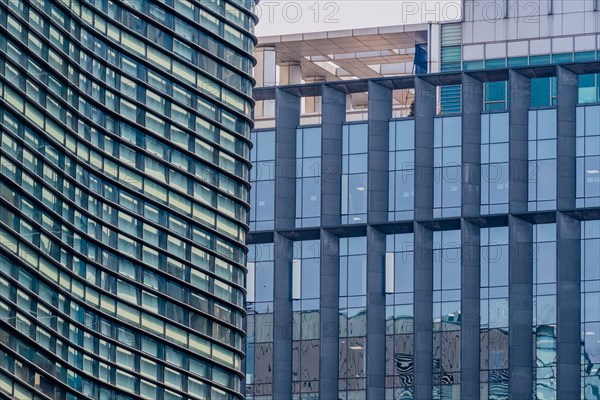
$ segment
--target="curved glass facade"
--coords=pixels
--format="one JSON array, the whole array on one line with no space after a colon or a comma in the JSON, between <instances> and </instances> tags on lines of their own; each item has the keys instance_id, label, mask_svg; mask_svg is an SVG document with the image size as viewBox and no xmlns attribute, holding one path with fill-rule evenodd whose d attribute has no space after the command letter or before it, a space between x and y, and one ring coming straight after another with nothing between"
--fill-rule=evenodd
<instances>
[{"instance_id":1,"label":"curved glass facade","mask_svg":"<svg viewBox=\"0 0 600 400\"><path fill-rule=\"evenodd\" d=\"M16 398L183 399L241 399L244 299L249 173L254 27L253 1L133 0L118 2L106 0L0 0L0 393Z\"/></svg>"}]
</instances>

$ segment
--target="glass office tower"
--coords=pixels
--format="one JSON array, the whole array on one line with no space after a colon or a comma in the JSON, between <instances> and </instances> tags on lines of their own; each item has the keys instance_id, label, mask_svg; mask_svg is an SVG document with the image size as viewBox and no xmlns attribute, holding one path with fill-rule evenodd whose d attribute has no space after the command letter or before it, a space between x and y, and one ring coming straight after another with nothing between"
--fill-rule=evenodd
<instances>
[{"instance_id":1,"label":"glass office tower","mask_svg":"<svg viewBox=\"0 0 600 400\"><path fill-rule=\"evenodd\" d=\"M253 50L254 0L136 0L120 1L98 0L1 0L0 5L0 137L0 394L13 398L180 399L241 399L243 344L246 215L248 207Z\"/></svg>"},{"instance_id":2,"label":"glass office tower","mask_svg":"<svg viewBox=\"0 0 600 400\"><path fill-rule=\"evenodd\" d=\"M588 103L579 86L589 75L600 72L600 61L516 67L326 82L254 89L257 100L274 100L275 119L256 119L257 152L250 155L260 165L252 179L275 189L256 191L257 213L247 241L257 256L247 280L255 292L248 302L253 336L248 352L247 398L257 400L297 400L328 399L361 400L598 399L600 376L600 105ZM558 93L555 105L537 107L535 79L555 79ZM488 110L485 89L500 82L506 85L509 101L505 108ZM414 89L414 115L398 118L393 112L399 90ZM358 115L345 107L349 94L366 95L368 108ZM441 87L457 87L460 100L454 114L445 113L446 92ZM302 113L303 98L321 97L321 113Z\"/></svg>"}]
</instances>

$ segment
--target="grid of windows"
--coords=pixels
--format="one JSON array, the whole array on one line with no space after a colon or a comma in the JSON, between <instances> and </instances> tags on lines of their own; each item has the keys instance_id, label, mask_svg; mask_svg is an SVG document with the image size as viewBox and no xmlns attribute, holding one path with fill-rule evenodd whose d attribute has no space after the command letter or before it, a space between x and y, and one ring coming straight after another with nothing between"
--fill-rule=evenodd
<instances>
[{"instance_id":1,"label":"grid of windows","mask_svg":"<svg viewBox=\"0 0 600 400\"><path fill-rule=\"evenodd\" d=\"M386 240L386 385L386 400L408 400L413 398L414 360L414 237L412 233L405 234L387 235Z\"/></svg>"},{"instance_id":2,"label":"grid of windows","mask_svg":"<svg viewBox=\"0 0 600 400\"><path fill-rule=\"evenodd\" d=\"M254 17L248 9L234 2L219 1L214 8L185 0L175 0L170 7L144 0L123 3L84 1L25 1L0 1L0 105L1 169L0 270L2 319L8 321L2 332L1 392L19 398L46 396L61 398L168 398L241 399L245 242L250 143L250 99Z\"/></svg>"},{"instance_id":3,"label":"grid of windows","mask_svg":"<svg viewBox=\"0 0 600 400\"><path fill-rule=\"evenodd\" d=\"M366 353L367 349L366 336L367 325L366 320L367 306L366 302L367 250L366 237L339 238L340 254L339 321L339 398L345 400L366 398Z\"/></svg>"},{"instance_id":4,"label":"grid of windows","mask_svg":"<svg viewBox=\"0 0 600 400\"><path fill-rule=\"evenodd\" d=\"M582 280L581 284L582 324L582 391L584 400L596 399L600 391L600 273L598 262L600 258L600 221L584 221L581 225L581 274Z\"/></svg>"},{"instance_id":5,"label":"grid of windows","mask_svg":"<svg viewBox=\"0 0 600 400\"><path fill-rule=\"evenodd\" d=\"M460 356L461 320L461 247L460 229L451 231L440 231L434 232L433 245L433 371L433 399L440 400L460 397Z\"/></svg>"},{"instance_id":6,"label":"grid of windows","mask_svg":"<svg viewBox=\"0 0 600 400\"><path fill-rule=\"evenodd\" d=\"M388 217L390 221L401 220L411 220L414 216L414 182L415 178L414 151L414 147L415 124L414 119L401 120L391 121L389 127L389 210Z\"/></svg>"},{"instance_id":7,"label":"grid of windows","mask_svg":"<svg viewBox=\"0 0 600 400\"><path fill-rule=\"evenodd\" d=\"M287 353L274 361L275 371L290 382L296 399L316 397L317 388L320 396L361 400L372 394L385 399L409 399L424 389L423 398L458 399L477 392L484 399L512 398L526 391L536 398L558 398L563 380L574 378L561 367L556 348L569 348L569 353L579 355L579 344L565 339L579 329L567 321L574 313L559 309L556 287L571 288L568 275L557 276L557 251L569 253L560 269L574 267L568 264L577 243L569 218L578 219L589 231L583 235L581 362L581 385L586 398L597 398L598 389L598 292L598 235L593 192L583 191L585 157L596 157L600 108L596 105L579 106L577 118L578 196L578 210L556 210L557 142L556 107L517 110L512 123L528 129L530 211L518 215L508 214L509 172L509 157L509 112L499 110L481 112L482 132L466 131L463 139L460 118L472 120L473 114L436 116L417 114L416 120L433 127L435 165L425 149L416 153L413 143L414 119L389 119L389 152L368 151L366 138L361 149L352 150L352 127L366 124L334 124L343 140L330 130L332 143L341 144L344 165L339 175L365 174L366 168L352 171L353 166L364 166L368 156L388 157L388 174L370 181L374 214L386 209L377 193L387 199L388 221L362 219L351 225L349 217L337 225L306 226L296 232L280 231L293 241L321 238L340 262L339 292L339 315L331 315L332 300L326 288L321 289L319 324L324 332L339 316L339 346L330 347L326 337L320 338L319 357L301 358L289 374L277 365L289 366ZM302 346L304 302L317 299L300 297L304 283L302 259L297 250L288 288L296 293L292 299L278 299L284 308L294 306L295 337L285 338L285 348L300 354L312 350ZM409 191L401 187L416 155L431 175L419 183L412 200L402 203L398 196ZM465 149L481 152L481 199L476 174L461 165ZM414 220L412 202L430 202L433 198L437 210L431 219ZM330 254L322 255L319 284L338 278ZM339 196L334 190L322 199L324 207L350 199L348 185ZM416 110L433 109L432 89L427 84L425 100L416 93ZM464 219L460 207L463 200L468 204L480 202L480 214ZM307 364L322 381L300 386ZM454 167L454 177L467 176L469 183L441 177L444 167ZM414 78L388 78L389 89L400 87ZM443 75L422 79L440 86L446 77L458 80L458 75ZM517 334L533 339L528 349L520 349ZM568 148L563 161L574 165L575 148ZM524 370L526 381L509 379L510 373ZM252 240L270 241L270 232L258 232ZM379 113L368 122L373 129L380 129ZM342 116L332 109L322 120L329 121ZM563 237L557 242L557 224L566 224ZM496 72L471 74L482 79L499 76ZM414 314L414 310L433 308L431 315ZM561 193L574 196L573 187L560 188ZM528 301L521 301L525 289L533 292ZM414 383L414 375L425 378L422 385ZM551 71L547 68L528 70L527 76L540 71ZM439 179L433 180L432 169L437 167ZM515 243L508 243L509 226ZM517 332L519 326L528 327L529 332ZM475 307L482 311L473 322ZM509 269L516 287L509 284ZM287 143L297 132L288 132ZM558 338L561 329L570 333ZM572 83L570 74L565 75L566 82ZM509 316L515 323L509 330ZM330 379L339 379L333 388ZM372 98L379 98L381 87ZM382 143L371 143L374 150ZM522 199L515 195L515 206Z\"/></svg>"},{"instance_id":8,"label":"grid of windows","mask_svg":"<svg viewBox=\"0 0 600 400\"><path fill-rule=\"evenodd\" d=\"M462 134L460 117L439 117L434 120L434 175L435 179L434 186L434 205L433 214L435 218L444 217L448 217L460 215L461 209L461 166L462 162L461 149L461 140Z\"/></svg>"},{"instance_id":9,"label":"grid of windows","mask_svg":"<svg viewBox=\"0 0 600 400\"><path fill-rule=\"evenodd\" d=\"M343 125L342 140L342 203L341 207L342 211L342 223L347 224L366 223L367 201L367 177L368 125L363 123L358 124Z\"/></svg>"},{"instance_id":10,"label":"grid of windows","mask_svg":"<svg viewBox=\"0 0 600 400\"><path fill-rule=\"evenodd\" d=\"M305 400L318 399L319 381L320 322L319 311L320 285L320 240L308 240L294 243L292 288L293 308L293 319L294 329L292 347L292 391L294 400Z\"/></svg>"},{"instance_id":11,"label":"grid of windows","mask_svg":"<svg viewBox=\"0 0 600 400\"><path fill-rule=\"evenodd\" d=\"M508 212L509 182L509 140L508 113L491 113L481 115L481 214L491 214L504 213Z\"/></svg>"},{"instance_id":12,"label":"grid of windows","mask_svg":"<svg viewBox=\"0 0 600 400\"><path fill-rule=\"evenodd\" d=\"M246 349L246 394L248 399L261 399L272 396L273 387L273 308L274 274L274 248L272 244L249 245L249 249L247 266L248 270L246 307L248 312L246 319L247 326Z\"/></svg>"},{"instance_id":13,"label":"grid of windows","mask_svg":"<svg viewBox=\"0 0 600 400\"><path fill-rule=\"evenodd\" d=\"M296 227L301 227L318 226L320 222L321 208L321 127L315 127L311 128L305 127L297 130L296 142L296 158L297 162L296 171Z\"/></svg>"},{"instance_id":14,"label":"grid of windows","mask_svg":"<svg viewBox=\"0 0 600 400\"><path fill-rule=\"evenodd\" d=\"M576 203L577 207L596 207L600 206L600 106L584 106L577 108L577 141L576 145L577 163L577 198Z\"/></svg>"},{"instance_id":15,"label":"grid of windows","mask_svg":"<svg viewBox=\"0 0 600 400\"><path fill-rule=\"evenodd\" d=\"M249 216L249 224L251 230L259 230L273 229L274 223L274 203L275 197L274 193L275 179L275 131L254 131L251 135L254 146L251 151L250 158L253 163L253 168L250 174L250 180L252 185L252 189L250 193L250 202L251 210Z\"/></svg>"},{"instance_id":16,"label":"grid of windows","mask_svg":"<svg viewBox=\"0 0 600 400\"><path fill-rule=\"evenodd\" d=\"M481 392L481 399L506 399L509 395L509 327L508 284L508 227L499 227L497 228L481 228L480 233L481 256L480 265L481 269L480 280L480 344Z\"/></svg>"},{"instance_id":17,"label":"grid of windows","mask_svg":"<svg viewBox=\"0 0 600 400\"><path fill-rule=\"evenodd\" d=\"M529 112L528 145L529 160L528 169L528 183L529 211L536 211L552 209L556 207L556 143L557 145L556 109L546 109L542 110L533 110Z\"/></svg>"}]
</instances>

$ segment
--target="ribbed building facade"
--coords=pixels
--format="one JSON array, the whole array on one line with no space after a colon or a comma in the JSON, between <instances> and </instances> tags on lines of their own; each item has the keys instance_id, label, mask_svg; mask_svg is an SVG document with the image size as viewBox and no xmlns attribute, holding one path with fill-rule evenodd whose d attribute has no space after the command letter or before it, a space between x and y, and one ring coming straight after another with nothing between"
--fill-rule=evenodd
<instances>
[{"instance_id":1,"label":"ribbed building facade","mask_svg":"<svg viewBox=\"0 0 600 400\"><path fill-rule=\"evenodd\" d=\"M260 88L255 90L256 99L274 105L273 125L253 131L251 203L248 270L247 398L256 400L281 399L405 400L412 399L597 399L600 392L600 107L581 92L581 81L600 71L598 61L453 72ZM393 114L394 91L415 90L411 116L396 119ZM491 111L486 108L485 88L500 82L507 87L507 102ZM555 81L556 92L543 108L539 104L541 94L532 89L535 78ZM368 94L368 108L361 119L347 110L346 100L355 93ZM446 88L458 91L460 100L454 114L442 109ZM322 104L319 114L302 114L303 99L317 96Z\"/></svg>"},{"instance_id":2,"label":"ribbed building facade","mask_svg":"<svg viewBox=\"0 0 600 400\"><path fill-rule=\"evenodd\" d=\"M53 1L0 0L0 397L20 399L242 399L244 296L249 175L253 53L254 1L204 0Z\"/></svg>"}]
</instances>

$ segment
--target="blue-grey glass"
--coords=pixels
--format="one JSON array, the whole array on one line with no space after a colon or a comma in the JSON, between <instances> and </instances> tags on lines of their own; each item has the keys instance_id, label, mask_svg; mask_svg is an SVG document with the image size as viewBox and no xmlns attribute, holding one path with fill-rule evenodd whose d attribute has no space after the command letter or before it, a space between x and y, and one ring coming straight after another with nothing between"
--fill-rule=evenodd
<instances>
[{"instance_id":1,"label":"blue-grey glass","mask_svg":"<svg viewBox=\"0 0 600 400\"><path fill-rule=\"evenodd\" d=\"M489 141L492 143L506 142L509 140L508 133L508 125L509 121L508 117L509 113L496 113L490 115L489 137Z\"/></svg>"},{"instance_id":2,"label":"blue-grey glass","mask_svg":"<svg viewBox=\"0 0 600 400\"><path fill-rule=\"evenodd\" d=\"M256 220L264 221L268 220L272 220L274 217L274 181L265 181L255 183L257 201L256 199Z\"/></svg>"},{"instance_id":3,"label":"blue-grey glass","mask_svg":"<svg viewBox=\"0 0 600 400\"><path fill-rule=\"evenodd\" d=\"M303 157L321 157L321 128L305 128L303 131Z\"/></svg>"},{"instance_id":4,"label":"blue-grey glass","mask_svg":"<svg viewBox=\"0 0 600 400\"><path fill-rule=\"evenodd\" d=\"M554 200L556 197L556 160L542 160L537 162L537 200Z\"/></svg>"},{"instance_id":5,"label":"blue-grey glass","mask_svg":"<svg viewBox=\"0 0 600 400\"><path fill-rule=\"evenodd\" d=\"M461 117L447 117L443 119L443 146L460 146L461 142Z\"/></svg>"},{"instance_id":6,"label":"blue-grey glass","mask_svg":"<svg viewBox=\"0 0 600 400\"><path fill-rule=\"evenodd\" d=\"M340 257L340 266L339 283L340 281L339 290L339 295L340 297L347 296L348 294L348 262L347 257Z\"/></svg>"},{"instance_id":7,"label":"blue-grey glass","mask_svg":"<svg viewBox=\"0 0 600 400\"><path fill-rule=\"evenodd\" d=\"M301 267L302 271L301 296L306 299L319 297L320 289L319 281L320 276L319 259L310 259L306 260L302 260L302 265Z\"/></svg>"},{"instance_id":8,"label":"blue-grey glass","mask_svg":"<svg viewBox=\"0 0 600 400\"><path fill-rule=\"evenodd\" d=\"M414 149L414 123L413 119L408 121L402 121L396 122L395 137L395 150L409 150Z\"/></svg>"},{"instance_id":9,"label":"blue-grey glass","mask_svg":"<svg viewBox=\"0 0 600 400\"><path fill-rule=\"evenodd\" d=\"M537 113L537 139L549 139L556 138L556 112L555 108L550 110L539 110Z\"/></svg>"},{"instance_id":10,"label":"blue-grey glass","mask_svg":"<svg viewBox=\"0 0 600 400\"><path fill-rule=\"evenodd\" d=\"M355 296L366 295L366 256L348 256L348 296Z\"/></svg>"},{"instance_id":11,"label":"blue-grey glass","mask_svg":"<svg viewBox=\"0 0 600 400\"><path fill-rule=\"evenodd\" d=\"M353 173L363 173L367 172L367 154L361 154L359 155L352 155L348 157L348 173L352 174Z\"/></svg>"},{"instance_id":12,"label":"blue-grey glass","mask_svg":"<svg viewBox=\"0 0 600 400\"><path fill-rule=\"evenodd\" d=\"M490 145L490 150L489 161L490 163L507 162L509 158L509 148L508 143L504 143L500 144L494 144Z\"/></svg>"},{"instance_id":13,"label":"blue-grey glass","mask_svg":"<svg viewBox=\"0 0 600 400\"><path fill-rule=\"evenodd\" d=\"M319 157L317 158L306 158L302 160L302 176L307 177L312 177L316 182L321 173L321 158Z\"/></svg>"},{"instance_id":14,"label":"blue-grey glass","mask_svg":"<svg viewBox=\"0 0 600 400\"><path fill-rule=\"evenodd\" d=\"M600 136L586 136L585 139L584 149L585 153L586 156L590 156L599 155L600 153Z\"/></svg>"},{"instance_id":15,"label":"blue-grey glass","mask_svg":"<svg viewBox=\"0 0 600 400\"><path fill-rule=\"evenodd\" d=\"M600 321L600 292L594 292L590 293L585 293L584 298L584 309L583 316L585 321Z\"/></svg>"},{"instance_id":16,"label":"blue-grey glass","mask_svg":"<svg viewBox=\"0 0 600 400\"><path fill-rule=\"evenodd\" d=\"M543 159L556 158L556 140L537 140L537 159Z\"/></svg>"},{"instance_id":17,"label":"blue-grey glass","mask_svg":"<svg viewBox=\"0 0 600 400\"><path fill-rule=\"evenodd\" d=\"M592 158L587 158L585 161L585 197L600 197L600 157L594 157Z\"/></svg>"},{"instance_id":18,"label":"blue-grey glass","mask_svg":"<svg viewBox=\"0 0 600 400\"><path fill-rule=\"evenodd\" d=\"M452 289L460 289L461 276L461 272L460 265L461 267L460 257L456 256L454 249L443 251L442 272L442 283L441 287L443 290ZM459 251L459 249L455 249Z\"/></svg>"},{"instance_id":19,"label":"blue-grey glass","mask_svg":"<svg viewBox=\"0 0 600 400\"><path fill-rule=\"evenodd\" d=\"M444 168L445 178L443 185L442 193L443 197L443 207L456 207L460 206L461 202L461 188L460 179L457 180L456 174L460 174L460 170L457 168Z\"/></svg>"},{"instance_id":20,"label":"blue-grey glass","mask_svg":"<svg viewBox=\"0 0 600 400\"><path fill-rule=\"evenodd\" d=\"M413 253L405 252L407 253L396 253L394 256L395 261L394 262L395 269L394 278L394 288L395 292L409 292L413 291L413 282L414 278L413 269Z\"/></svg>"},{"instance_id":21,"label":"blue-grey glass","mask_svg":"<svg viewBox=\"0 0 600 400\"><path fill-rule=\"evenodd\" d=\"M508 285L508 245L491 245L488 247L489 275L490 286L503 286Z\"/></svg>"},{"instance_id":22,"label":"blue-grey glass","mask_svg":"<svg viewBox=\"0 0 600 400\"><path fill-rule=\"evenodd\" d=\"M401 170L402 169L414 169L414 150L410 150L406 151L400 151L395 154L395 169Z\"/></svg>"},{"instance_id":23,"label":"blue-grey glass","mask_svg":"<svg viewBox=\"0 0 600 400\"><path fill-rule=\"evenodd\" d=\"M275 132L271 131L266 131L262 132L257 132L257 156L256 160L271 160L275 159Z\"/></svg>"},{"instance_id":24,"label":"blue-grey glass","mask_svg":"<svg viewBox=\"0 0 600 400\"><path fill-rule=\"evenodd\" d=\"M349 154L363 153L368 151L367 142L367 138L368 124L353 124L349 126Z\"/></svg>"},{"instance_id":25,"label":"blue-grey glass","mask_svg":"<svg viewBox=\"0 0 600 400\"><path fill-rule=\"evenodd\" d=\"M585 107L585 135L600 135L600 107L596 106Z\"/></svg>"},{"instance_id":26,"label":"blue-grey glass","mask_svg":"<svg viewBox=\"0 0 600 400\"><path fill-rule=\"evenodd\" d=\"M460 165L461 161L461 148L459 147L451 147L449 148L444 148L442 153L443 159L443 165L446 166L451 166Z\"/></svg>"},{"instance_id":27,"label":"blue-grey glass","mask_svg":"<svg viewBox=\"0 0 600 400\"><path fill-rule=\"evenodd\" d=\"M320 216L320 183L314 181L314 178L305 178L301 180L302 184L302 197L301 201L302 207L302 217L316 217Z\"/></svg>"},{"instance_id":28,"label":"blue-grey glass","mask_svg":"<svg viewBox=\"0 0 600 400\"><path fill-rule=\"evenodd\" d=\"M262 162L255 162L251 171L251 180L259 180L257 181L266 180L271 180L275 179L275 161L264 161Z\"/></svg>"},{"instance_id":29,"label":"blue-grey glass","mask_svg":"<svg viewBox=\"0 0 600 400\"><path fill-rule=\"evenodd\" d=\"M366 213L367 187L366 189L367 179L367 174L348 175L348 214L357 214Z\"/></svg>"},{"instance_id":30,"label":"blue-grey glass","mask_svg":"<svg viewBox=\"0 0 600 400\"><path fill-rule=\"evenodd\" d=\"M255 302L264 302L273 301L273 262L257 262L255 265L255 293Z\"/></svg>"},{"instance_id":31,"label":"blue-grey glass","mask_svg":"<svg viewBox=\"0 0 600 400\"><path fill-rule=\"evenodd\" d=\"M534 299L534 303L536 307L536 317L535 321L537 325L556 324L556 296L551 295L549 296L536 296Z\"/></svg>"},{"instance_id":32,"label":"blue-grey glass","mask_svg":"<svg viewBox=\"0 0 600 400\"><path fill-rule=\"evenodd\" d=\"M403 172L405 171L399 171L394 174L395 180L395 199L394 210L408 210L413 208L414 204L414 173L411 171Z\"/></svg>"},{"instance_id":33,"label":"blue-grey glass","mask_svg":"<svg viewBox=\"0 0 600 400\"><path fill-rule=\"evenodd\" d=\"M600 268L598 264L598 260L600 260L600 239L587 239L585 242L585 250L583 256L583 261L585 266L584 275L585 280L600 280Z\"/></svg>"}]
</instances>

